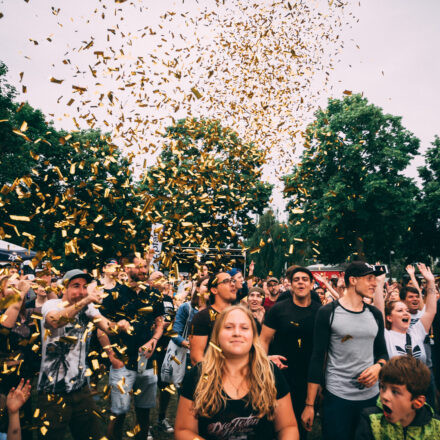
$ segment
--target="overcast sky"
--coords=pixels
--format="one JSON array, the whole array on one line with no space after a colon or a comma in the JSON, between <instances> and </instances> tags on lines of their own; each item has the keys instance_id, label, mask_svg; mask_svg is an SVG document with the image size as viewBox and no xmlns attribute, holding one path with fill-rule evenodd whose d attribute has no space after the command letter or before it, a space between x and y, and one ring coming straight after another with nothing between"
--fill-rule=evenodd
<instances>
[{"instance_id":1,"label":"overcast sky","mask_svg":"<svg viewBox=\"0 0 440 440\"><path fill-rule=\"evenodd\" d=\"M373 103L383 108L386 112L403 117L403 125L421 139L421 153L428 148L436 134L440 135L440 59L439 55L440 35L440 0L365 0L360 3L350 2L352 11L359 21L342 30L341 38L346 44L340 56L340 61L332 73L330 81L332 88L328 95L323 94L320 105L324 106L328 96L341 97L343 90L350 90L354 93L361 92ZM49 78L57 74L52 64L59 66L64 54L72 44L78 46L76 39L81 38L81 31L75 33L78 22L85 23L88 17L93 20L93 0L60 1L38 0L0 0L0 11L5 15L0 20L0 39L2 48L0 59L8 65L10 82L20 89L19 73L24 72L23 84L27 86L28 91L24 97L32 106L42 109L45 114L54 113L54 120L62 116L55 102L60 94L58 89L49 83ZM167 2L167 7L178 2L144 1L150 7L150 17L153 22ZM51 6L62 9L64 27L57 25L58 18L51 13ZM416 168L421 162L419 157L408 170L409 175L416 176ZM83 37L90 34L90 24ZM52 38L52 43L45 42L46 37ZM277 194L276 205L282 205ZM38 47L29 38L39 41ZM68 16L73 26L68 26ZM199 0L200 5L204 5L204 0ZM108 0L102 3L113 4Z\"/></svg>"}]
</instances>

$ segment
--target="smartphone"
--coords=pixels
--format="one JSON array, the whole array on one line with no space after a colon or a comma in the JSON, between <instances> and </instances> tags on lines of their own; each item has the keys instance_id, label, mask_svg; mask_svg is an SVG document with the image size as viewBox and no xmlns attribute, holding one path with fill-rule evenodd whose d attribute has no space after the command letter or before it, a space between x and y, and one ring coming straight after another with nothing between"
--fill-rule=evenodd
<instances>
[{"instance_id":1,"label":"smartphone","mask_svg":"<svg viewBox=\"0 0 440 440\"><path fill-rule=\"evenodd\" d=\"M387 274L389 273L388 268L388 266L386 265L374 265L374 269L375 271L379 271L383 273Z\"/></svg>"}]
</instances>

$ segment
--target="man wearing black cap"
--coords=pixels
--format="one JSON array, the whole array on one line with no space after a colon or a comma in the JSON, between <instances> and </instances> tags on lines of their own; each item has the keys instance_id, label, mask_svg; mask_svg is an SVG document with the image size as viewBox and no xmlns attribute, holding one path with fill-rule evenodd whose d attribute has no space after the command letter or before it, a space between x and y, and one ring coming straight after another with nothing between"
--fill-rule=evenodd
<instances>
[{"instance_id":1,"label":"man wearing black cap","mask_svg":"<svg viewBox=\"0 0 440 440\"><path fill-rule=\"evenodd\" d=\"M299 421L305 405L307 390L307 374L313 346L313 335L315 318L320 305L311 299L311 290L314 284L313 274L306 268L300 267L288 268L287 275L291 284L291 298L277 303L267 311L260 337L263 348L272 355L271 359L278 367L282 369L291 391L292 402L296 417ZM307 432L299 425L301 439L306 438Z\"/></svg>"},{"instance_id":2,"label":"man wearing black cap","mask_svg":"<svg viewBox=\"0 0 440 440\"><path fill-rule=\"evenodd\" d=\"M97 409L87 384L87 367L86 362L88 337L93 327L92 322L104 332L112 332L127 331L131 325L123 319L116 324L103 317L93 305L101 302L102 297L100 291L93 285L87 286L93 280L88 274L78 269L66 272L63 278L64 290L62 299L49 300L42 307L42 327L47 330L42 336L42 358L38 386L38 406L43 424L39 432L40 438L49 439L63 439L69 425L74 438L87 438L98 439L102 437L96 417Z\"/></svg>"},{"instance_id":3,"label":"man wearing black cap","mask_svg":"<svg viewBox=\"0 0 440 440\"><path fill-rule=\"evenodd\" d=\"M379 390L377 382L380 370L388 358L384 335L384 323L380 311L375 307L365 303L364 299L373 297L377 283L375 277L384 273L363 262L353 262L346 268L345 275L346 293L342 299L323 306L317 313L315 329L314 347L309 369L306 407L301 418L304 427L310 431L314 420L314 402L325 371L322 430L323 438L330 440L349 440L353 438L362 408L375 405Z\"/></svg>"}]
</instances>

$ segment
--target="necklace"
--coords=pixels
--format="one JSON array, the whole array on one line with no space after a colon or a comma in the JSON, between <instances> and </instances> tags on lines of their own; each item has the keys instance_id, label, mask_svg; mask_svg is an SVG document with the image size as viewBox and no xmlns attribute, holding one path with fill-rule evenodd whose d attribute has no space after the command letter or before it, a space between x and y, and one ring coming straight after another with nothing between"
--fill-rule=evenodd
<instances>
[{"instance_id":1,"label":"necklace","mask_svg":"<svg viewBox=\"0 0 440 440\"><path fill-rule=\"evenodd\" d=\"M229 375L227 375L226 378L235 390L235 396L238 397L240 393L239 394L240 389L242 386L246 378L244 375L237 387L232 381Z\"/></svg>"}]
</instances>

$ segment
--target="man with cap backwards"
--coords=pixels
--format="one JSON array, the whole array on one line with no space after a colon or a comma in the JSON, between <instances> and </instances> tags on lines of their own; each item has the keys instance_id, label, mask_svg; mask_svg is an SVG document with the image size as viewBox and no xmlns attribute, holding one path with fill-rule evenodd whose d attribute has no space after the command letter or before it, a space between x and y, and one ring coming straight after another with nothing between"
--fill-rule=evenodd
<instances>
[{"instance_id":1,"label":"man with cap backwards","mask_svg":"<svg viewBox=\"0 0 440 440\"><path fill-rule=\"evenodd\" d=\"M322 429L324 439L348 440L353 438L360 413L364 407L374 406L379 393L378 378L380 370L388 358L384 334L384 324L380 311L375 307L365 303L364 298L373 298L377 283L375 277L383 273L365 262L354 262L347 267L344 278L347 290L343 298L326 305L319 310L316 317L313 353L309 369L306 407L302 415L302 422L307 430L311 430L314 418L314 405L317 392L322 380L323 370L325 374Z\"/></svg>"},{"instance_id":2,"label":"man with cap backwards","mask_svg":"<svg viewBox=\"0 0 440 440\"><path fill-rule=\"evenodd\" d=\"M62 299L49 300L42 307L42 326L45 331L42 335L42 358L38 386L38 400L39 416L44 424L39 431L40 438L62 440L69 425L74 439L98 439L102 437L96 417L96 406L88 388L86 378L87 335L91 333L93 325L108 333L129 330L130 324L124 320L114 323L103 317L93 305L101 302L101 294L94 284L87 285L93 280L88 274L78 269L67 271L63 278L64 290Z\"/></svg>"},{"instance_id":3,"label":"man with cap backwards","mask_svg":"<svg viewBox=\"0 0 440 440\"><path fill-rule=\"evenodd\" d=\"M313 274L307 268L299 267L289 267L286 274L291 284L291 293L290 298L274 304L266 313L260 337L263 348L272 355L271 360L282 370L291 390L292 403L296 417L299 421L304 408L307 391L307 374L313 347L314 329L315 318L320 305L311 299L311 290L314 284ZM299 424L301 440L306 438L307 433Z\"/></svg>"}]
</instances>

